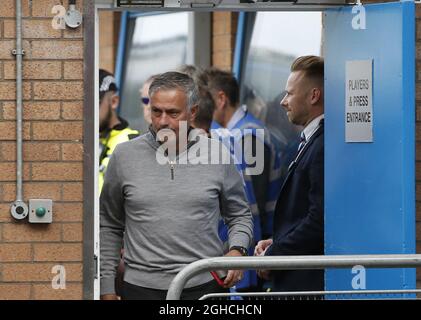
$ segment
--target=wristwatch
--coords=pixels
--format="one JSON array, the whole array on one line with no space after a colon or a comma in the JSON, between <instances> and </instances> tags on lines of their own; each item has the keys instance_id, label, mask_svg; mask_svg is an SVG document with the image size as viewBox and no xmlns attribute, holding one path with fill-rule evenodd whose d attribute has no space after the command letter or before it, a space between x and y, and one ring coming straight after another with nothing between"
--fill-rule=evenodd
<instances>
[{"instance_id":1,"label":"wristwatch","mask_svg":"<svg viewBox=\"0 0 421 320\"><path fill-rule=\"evenodd\" d=\"M230 252L232 250L236 250L240 252L242 256L248 256L248 250L245 248L241 246L233 246L230 248Z\"/></svg>"}]
</instances>

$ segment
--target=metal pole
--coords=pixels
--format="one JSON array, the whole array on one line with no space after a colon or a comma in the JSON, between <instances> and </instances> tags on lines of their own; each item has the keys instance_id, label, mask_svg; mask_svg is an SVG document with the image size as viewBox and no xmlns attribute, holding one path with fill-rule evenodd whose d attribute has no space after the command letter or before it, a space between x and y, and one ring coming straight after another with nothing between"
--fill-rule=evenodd
<instances>
[{"instance_id":1,"label":"metal pole","mask_svg":"<svg viewBox=\"0 0 421 320\"><path fill-rule=\"evenodd\" d=\"M17 179L16 200L22 200L22 133L22 27L21 23L22 23L21 17L22 11L21 4L21 0L16 0L16 67L16 88L17 96L16 107L16 111L17 129L16 127L17 145L16 149L17 151Z\"/></svg>"},{"instance_id":2,"label":"metal pole","mask_svg":"<svg viewBox=\"0 0 421 320\"><path fill-rule=\"evenodd\" d=\"M16 49L11 52L16 56L16 153L17 157L16 164L16 199L11 208L11 213L14 218L19 220L25 218L28 213L28 208L23 200L22 173L23 169L22 142L22 59L24 52L22 49L22 9L21 0L16 0Z\"/></svg>"},{"instance_id":3,"label":"metal pole","mask_svg":"<svg viewBox=\"0 0 421 320\"><path fill-rule=\"evenodd\" d=\"M389 268L400 267L405 268L421 266L421 255L413 254L415 255L351 255L329 256L283 256L261 257L222 257L205 259L194 262L188 265L181 271L177 275L171 283L167 295L167 300L178 300L184 287L189 279L196 275L206 271L219 270L242 269L257 269L280 270L314 269L337 268L351 268L356 265L362 265L367 268Z\"/></svg>"},{"instance_id":4,"label":"metal pole","mask_svg":"<svg viewBox=\"0 0 421 320\"><path fill-rule=\"evenodd\" d=\"M274 297L282 297L307 296L319 296L324 295L329 296L348 295L352 296L353 295L357 296L368 295L386 295L384 294L393 295L416 294L421 294L421 289L409 289L407 290L355 290L333 291L303 291L281 292L244 292L222 293L213 293L202 296L199 300L205 300L213 298L231 297L235 296L244 297L260 297L264 298L269 296Z\"/></svg>"}]
</instances>

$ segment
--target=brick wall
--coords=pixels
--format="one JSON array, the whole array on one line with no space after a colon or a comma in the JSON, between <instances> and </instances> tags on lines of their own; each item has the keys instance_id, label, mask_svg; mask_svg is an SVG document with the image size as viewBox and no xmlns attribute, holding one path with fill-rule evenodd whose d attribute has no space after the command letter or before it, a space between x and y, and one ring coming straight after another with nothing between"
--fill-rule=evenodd
<instances>
[{"instance_id":1,"label":"brick wall","mask_svg":"<svg viewBox=\"0 0 421 320\"><path fill-rule=\"evenodd\" d=\"M99 11L99 48L100 62L99 60L100 67L112 73L116 72L115 71L115 63L117 51L119 34L120 26L120 19L121 15L119 12L105 11Z\"/></svg>"},{"instance_id":2,"label":"brick wall","mask_svg":"<svg viewBox=\"0 0 421 320\"><path fill-rule=\"evenodd\" d=\"M30 225L27 221L17 222L10 217L10 205L15 199L15 162L16 158L15 129L15 61L10 51L15 48L15 19L14 0L1 0L0 13L0 299L82 299L82 273L83 169L83 123L82 119L83 97L83 27L76 30L55 30L51 27L52 5L63 4L67 7L67 0L23 0L23 45L26 52L23 65L24 82L23 86L24 106L23 114L24 160L24 199L39 198L53 199L54 222L49 225ZM214 12L212 22L212 65L228 70L232 68L238 14L229 12ZM421 5L417 5L417 154L416 158L417 184L417 252L421 253L421 155L419 148L421 141ZM109 58L101 57L101 66L112 71L114 66L119 20L114 13L112 31L102 31L107 37L101 37L101 49ZM55 290L51 289L52 267L58 264L66 266L67 290ZM418 287L421 287L421 272L418 272ZM112 28L106 24L99 24L101 28ZM77 6L81 10L81 0Z\"/></svg>"},{"instance_id":3,"label":"brick wall","mask_svg":"<svg viewBox=\"0 0 421 320\"><path fill-rule=\"evenodd\" d=\"M54 30L51 25L52 16L51 9L55 4L63 4L67 9L68 1L52 0L22 0L23 10L23 47L26 52L23 60L24 134L24 199L45 198L53 200L53 223L48 225L31 225L25 220L18 223L10 215L10 205L15 199L16 145L15 140L15 60L10 52L15 46L15 15L14 0L1 0L0 11L0 299L82 299L82 226L83 134L82 130L83 86L83 28L72 30ZM54 274L50 271L54 265L63 265L66 269L66 290L53 290L51 284ZM78 1L78 9L82 11L82 1Z\"/></svg>"},{"instance_id":4,"label":"brick wall","mask_svg":"<svg viewBox=\"0 0 421 320\"><path fill-rule=\"evenodd\" d=\"M212 65L216 67L220 68L224 70L231 70L232 68L235 45L236 30L237 30L238 13L234 12L214 12L212 16Z\"/></svg>"}]
</instances>

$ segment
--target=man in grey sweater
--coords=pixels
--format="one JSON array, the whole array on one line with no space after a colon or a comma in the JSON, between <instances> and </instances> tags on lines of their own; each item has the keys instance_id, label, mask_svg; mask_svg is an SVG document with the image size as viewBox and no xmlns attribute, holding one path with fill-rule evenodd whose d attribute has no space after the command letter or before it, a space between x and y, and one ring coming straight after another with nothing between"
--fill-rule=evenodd
<instances>
[{"instance_id":1,"label":"man in grey sweater","mask_svg":"<svg viewBox=\"0 0 421 320\"><path fill-rule=\"evenodd\" d=\"M242 180L232 161L226 161L229 152L217 141L203 136L193 137L189 124L197 109L197 87L189 76L176 72L167 72L155 78L150 87L152 124L149 132L116 148L110 160L100 200L101 299L116 299L114 284L120 251L124 241L125 272L122 299L164 299L171 281L184 266L200 259L223 256L223 245L218 235L218 222L221 215L229 227L229 251L225 256L242 256L251 243L253 226L251 213L246 200ZM181 297L187 299L196 299L204 294L225 291L242 278L242 270L229 270L221 288L209 273L202 273L189 280Z\"/></svg>"}]
</instances>

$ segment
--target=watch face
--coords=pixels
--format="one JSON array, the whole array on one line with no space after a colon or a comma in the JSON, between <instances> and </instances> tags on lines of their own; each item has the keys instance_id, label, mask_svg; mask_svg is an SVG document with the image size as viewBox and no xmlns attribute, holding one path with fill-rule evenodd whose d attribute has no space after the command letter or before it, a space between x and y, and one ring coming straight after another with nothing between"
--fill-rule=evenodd
<instances>
[{"instance_id":1,"label":"watch face","mask_svg":"<svg viewBox=\"0 0 421 320\"><path fill-rule=\"evenodd\" d=\"M246 248L242 247L232 247L231 250L236 250L240 252L243 256L248 256L248 250Z\"/></svg>"}]
</instances>

